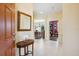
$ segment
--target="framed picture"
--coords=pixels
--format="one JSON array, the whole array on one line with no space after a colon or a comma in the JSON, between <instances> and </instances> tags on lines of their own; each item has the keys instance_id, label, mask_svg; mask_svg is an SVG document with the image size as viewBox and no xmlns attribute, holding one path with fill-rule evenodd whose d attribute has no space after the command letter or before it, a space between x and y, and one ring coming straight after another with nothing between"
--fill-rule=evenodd
<instances>
[{"instance_id":1,"label":"framed picture","mask_svg":"<svg viewBox=\"0 0 79 59\"><path fill-rule=\"evenodd\" d=\"M25 13L18 11L18 22L17 20L18 24L17 29L19 31L30 31L31 29L31 16Z\"/></svg>"}]
</instances>

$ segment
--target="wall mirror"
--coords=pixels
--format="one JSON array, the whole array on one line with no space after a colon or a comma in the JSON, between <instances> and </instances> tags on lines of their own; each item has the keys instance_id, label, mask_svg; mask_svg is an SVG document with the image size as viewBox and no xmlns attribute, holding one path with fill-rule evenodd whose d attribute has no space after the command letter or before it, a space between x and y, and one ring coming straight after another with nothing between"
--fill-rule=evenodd
<instances>
[{"instance_id":1,"label":"wall mirror","mask_svg":"<svg viewBox=\"0 0 79 59\"><path fill-rule=\"evenodd\" d=\"M17 29L19 31L30 31L31 29L31 16L25 13L18 11L18 21L16 22L18 22L17 26L18 24Z\"/></svg>"}]
</instances>

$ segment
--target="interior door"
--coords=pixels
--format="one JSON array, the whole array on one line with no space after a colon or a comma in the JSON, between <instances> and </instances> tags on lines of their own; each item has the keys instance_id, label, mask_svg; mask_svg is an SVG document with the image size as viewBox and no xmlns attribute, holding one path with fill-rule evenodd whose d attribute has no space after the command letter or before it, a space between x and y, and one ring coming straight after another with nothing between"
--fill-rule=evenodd
<instances>
[{"instance_id":1,"label":"interior door","mask_svg":"<svg viewBox=\"0 0 79 59\"><path fill-rule=\"evenodd\" d=\"M5 22L6 20L5 27L5 33L6 31L5 37L6 35L5 39L8 40L10 37L11 39L12 33L12 12L10 8L6 6L8 5L5 5L5 6L5 20L6 18Z\"/></svg>"},{"instance_id":2,"label":"interior door","mask_svg":"<svg viewBox=\"0 0 79 59\"><path fill-rule=\"evenodd\" d=\"M14 9L15 11L14 4L6 4L5 7L5 23L6 21L5 26L5 34L6 32L5 37L6 40L10 40L10 43L8 44L13 43L14 44L13 39L14 41L13 37L13 33L15 33L14 27L15 29L14 24L14 18L15 20L14 16L15 14L13 13L15 13ZM13 53L12 53L14 48L12 48L13 46L12 44L12 47L11 45L9 50L8 48L6 55L13 55ZM15 52L15 51L14 50L14 52Z\"/></svg>"},{"instance_id":3,"label":"interior door","mask_svg":"<svg viewBox=\"0 0 79 59\"><path fill-rule=\"evenodd\" d=\"M5 39L5 26L4 28L5 23L4 14L4 5L0 4L0 56L3 55L5 55L5 52L3 48L3 43Z\"/></svg>"},{"instance_id":4,"label":"interior door","mask_svg":"<svg viewBox=\"0 0 79 59\"><path fill-rule=\"evenodd\" d=\"M10 4L12 3L8 4L0 4L0 28L1 26L0 30L1 34L0 32L0 38L1 36L0 40L1 44L0 48L1 48L3 49L0 49L0 53L1 51L2 53L1 52L0 55L5 55L7 56L8 54L9 56L11 55L15 55L15 45L14 47L15 43L13 36L13 33L15 33L15 25L14 27L15 21L15 4ZM3 50L4 52L2 52Z\"/></svg>"}]
</instances>

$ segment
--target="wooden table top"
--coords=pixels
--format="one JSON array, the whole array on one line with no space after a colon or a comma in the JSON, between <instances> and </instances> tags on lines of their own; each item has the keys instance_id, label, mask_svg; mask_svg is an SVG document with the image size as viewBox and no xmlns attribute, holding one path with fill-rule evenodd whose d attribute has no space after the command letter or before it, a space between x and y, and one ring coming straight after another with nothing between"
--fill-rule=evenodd
<instances>
[{"instance_id":1,"label":"wooden table top","mask_svg":"<svg viewBox=\"0 0 79 59\"><path fill-rule=\"evenodd\" d=\"M26 46L30 45L34 43L34 40L32 39L27 39L29 40L25 40L18 42L17 42L16 46L17 44L17 48L25 47Z\"/></svg>"}]
</instances>

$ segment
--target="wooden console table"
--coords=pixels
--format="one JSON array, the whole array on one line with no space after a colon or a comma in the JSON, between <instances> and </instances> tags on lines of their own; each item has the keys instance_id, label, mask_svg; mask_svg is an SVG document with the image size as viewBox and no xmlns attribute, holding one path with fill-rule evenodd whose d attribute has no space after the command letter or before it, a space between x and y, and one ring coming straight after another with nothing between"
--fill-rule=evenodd
<instances>
[{"instance_id":1,"label":"wooden console table","mask_svg":"<svg viewBox=\"0 0 79 59\"><path fill-rule=\"evenodd\" d=\"M31 52L32 56L33 56L34 43L34 40L30 39L22 41L21 41L16 44L17 46L18 49L19 47L19 56L22 56L21 53L21 48L24 48L24 55L23 56L27 55L30 54L29 52ZM28 51L28 46L31 45L32 45L32 50L33 51ZM26 50L27 47L27 52Z\"/></svg>"}]
</instances>

